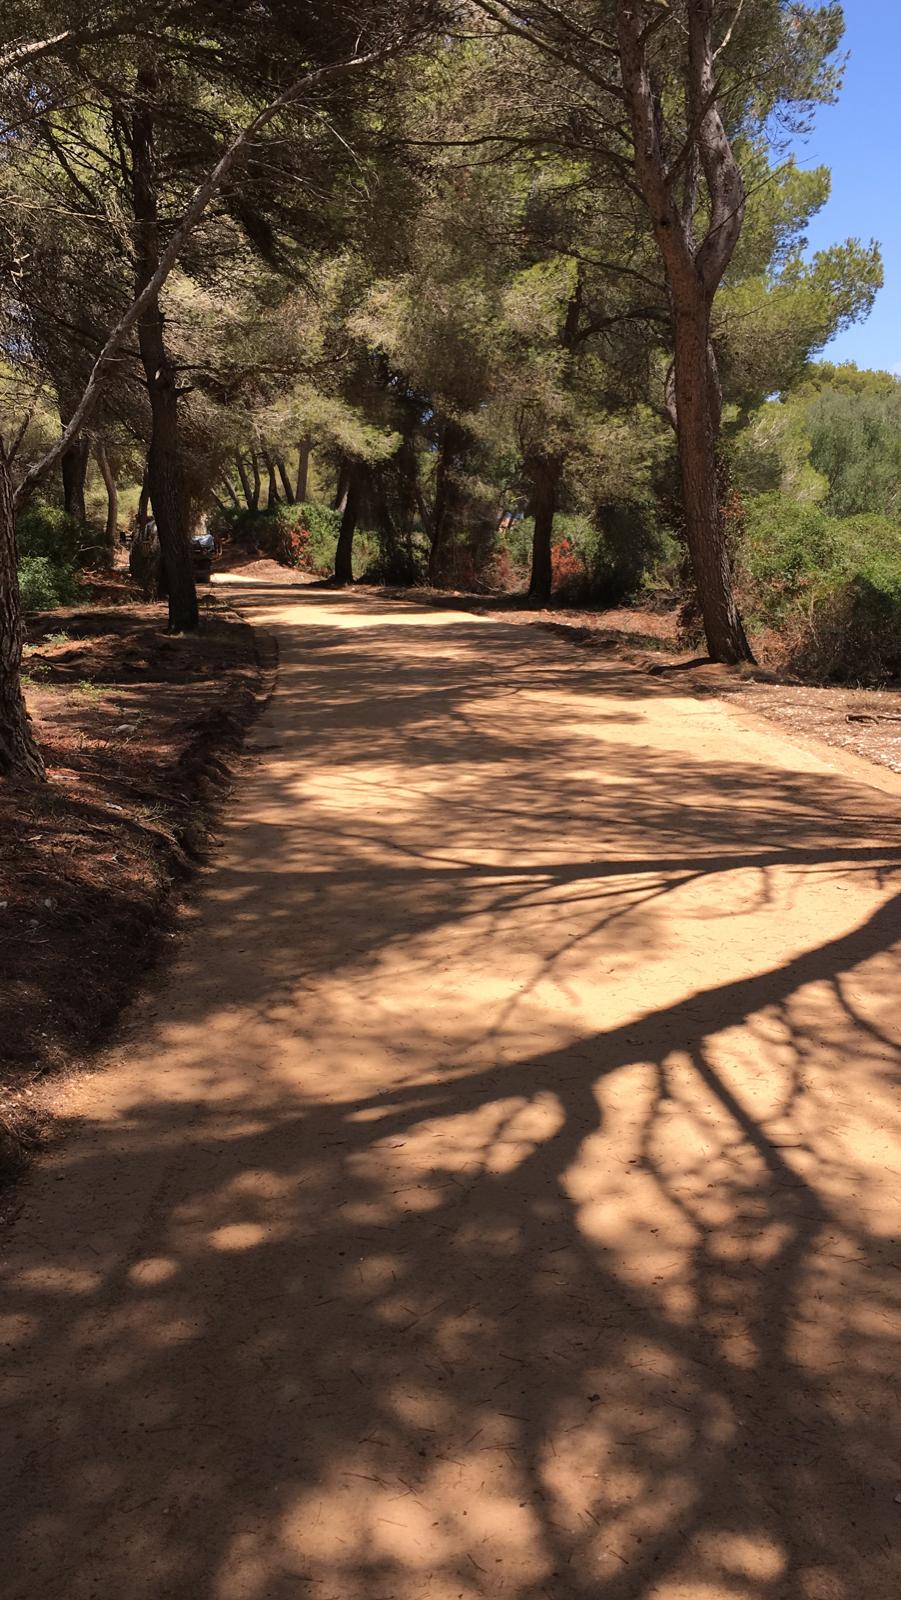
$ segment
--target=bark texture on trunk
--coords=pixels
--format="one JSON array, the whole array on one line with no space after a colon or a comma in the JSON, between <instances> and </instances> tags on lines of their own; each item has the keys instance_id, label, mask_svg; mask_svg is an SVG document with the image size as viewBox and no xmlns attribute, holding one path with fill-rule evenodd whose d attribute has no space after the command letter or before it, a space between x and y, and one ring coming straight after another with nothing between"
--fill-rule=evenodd
<instances>
[{"instance_id":1,"label":"bark texture on trunk","mask_svg":"<svg viewBox=\"0 0 901 1600\"><path fill-rule=\"evenodd\" d=\"M105 527L105 541L111 562L116 548L118 528L118 496L116 479L111 467L103 440L98 440L95 445L95 457L104 482L107 496L107 511Z\"/></svg>"},{"instance_id":2,"label":"bark texture on trunk","mask_svg":"<svg viewBox=\"0 0 901 1600\"><path fill-rule=\"evenodd\" d=\"M312 445L308 438L299 440L298 451L298 464L294 498L296 503L301 504L306 502L308 489L309 463Z\"/></svg>"},{"instance_id":3,"label":"bark texture on trunk","mask_svg":"<svg viewBox=\"0 0 901 1600\"><path fill-rule=\"evenodd\" d=\"M335 583L342 586L353 584L353 542L359 513L362 485L363 467L359 464L355 463L348 466L345 502L336 549L334 579Z\"/></svg>"},{"instance_id":4,"label":"bark texture on trunk","mask_svg":"<svg viewBox=\"0 0 901 1600\"><path fill-rule=\"evenodd\" d=\"M149 491L158 532L169 605L169 627L174 631L192 631L198 626L198 605L188 538L187 517L188 508L181 458L176 371L166 346L163 315L157 294L138 320L138 342L149 395L152 420L148 467ZM160 252L152 103L158 87L157 75L148 67L138 72L136 108L132 120L133 192L136 245L136 294L150 282L159 262Z\"/></svg>"},{"instance_id":5,"label":"bark texture on trunk","mask_svg":"<svg viewBox=\"0 0 901 1600\"><path fill-rule=\"evenodd\" d=\"M734 595L730 557L719 494L718 449L720 398L709 343L709 315L696 307L689 316L676 309L674 320L676 358L674 367L677 431L687 541L710 658L728 663L753 659Z\"/></svg>"},{"instance_id":6,"label":"bark texture on trunk","mask_svg":"<svg viewBox=\"0 0 901 1600\"><path fill-rule=\"evenodd\" d=\"M534 521L531 573L528 593L531 598L548 600L552 592L552 536L563 463L555 456L531 457L525 464L532 487L532 510Z\"/></svg>"},{"instance_id":7,"label":"bark texture on trunk","mask_svg":"<svg viewBox=\"0 0 901 1600\"><path fill-rule=\"evenodd\" d=\"M9 464L4 448L0 443L0 777L11 779L39 779L45 776L43 761L36 744L21 689L21 664L24 635L17 569L17 547L12 485Z\"/></svg>"},{"instance_id":8,"label":"bark texture on trunk","mask_svg":"<svg viewBox=\"0 0 901 1600\"><path fill-rule=\"evenodd\" d=\"M263 452L263 459L266 466L268 476L267 493L267 510L274 510L280 502L276 477L276 465L272 454L268 452Z\"/></svg>"},{"instance_id":9,"label":"bark texture on trunk","mask_svg":"<svg viewBox=\"0 0 901 1600\"><path fill-rule=\"evenodd\" d=\"M254 499L253 490L242 455L238 451L235 455L235 462L246 504L247 510L256 510Z\"/></svg>"},{"instance_id":10,"label":"bark texture on trunk","mask_svg":"<svg viewBox=\"0 0 901 1600\"><path fill-rule=\"evenodd\" d=\"M63 452L60 461L63 489L63 498L64 508L68 515L83 523L87 521L85 492L90 442L85 436L80 436Z\"/></svg>"},{"instance_id":11,"label":"bark texture on trunk","mask_svg":"<svg viewBox=\"0 0 901 1600\"><path fill-rule=\"evenodd\" d=\"M280 455L275 457L275 462L281 483L286 504L293 504L295 499L294 491L289 478L284 460Z\"/></svg>"},{"instance_id":12,"label":"bark texture on trunk","mask_svg":"<svg viewBox=\"0 0 901 1600\"><path fill-rule=\"evenodd\" d=\"M675 165L693 176L683 185L683 171L671 170L664 148L665 109L654 88L646 46L657 25L644 25L642 11L632 0L617 0L616 10L621 77L633 138L635 169L668 283L673 322L674 355L672 384L667 385L668 407L674 401L687 539L709 653L713 659L729 663L753 659L734 598L729 554L718 492L717 462L721 401L710 331L712 301L732 258L743 224L745 200L743 180L719 111L713 38L714 0L687 0L686 114L689 131L684 161ZM707 193L704 235L696 242L695 227L698 215L696 178L703 178Z\"/></svg>"}]
</instances>

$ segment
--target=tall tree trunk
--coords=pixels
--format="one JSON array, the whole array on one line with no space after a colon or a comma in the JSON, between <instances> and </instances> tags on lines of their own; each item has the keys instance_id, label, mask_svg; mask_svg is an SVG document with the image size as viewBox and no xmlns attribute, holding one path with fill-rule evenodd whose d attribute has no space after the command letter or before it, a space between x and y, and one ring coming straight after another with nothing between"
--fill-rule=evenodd
<instances>
[{"instance_id":1,"label":"tall tree trunk","mask_svg":"<svg viewBox=\"0 0 901 1600\"><path fill-rule=\"evenodd\" d=\"M82 523L87 521L85 491L90 442L86 436L80 435L63 453L60 460L62 478L64 510L72 517Z\"/></svg>"},{"instance_id":2,"label":"tall tree trunk","mask_svg":"<svg viewBox=\"0 0 901 1600\"><path fill-rule=\"evenodd\" d=\"M24 635L17 569L17 548L10 465L4 447L0 441L0 777L26 779L42 778L45 774L43 762L35 742L21 687L21 664Z\"/></svg>"},{"instance_id":3,"label":"tall tree trunk","mask_svg":"<svg viewBox=\"0 0 901 1600\"><path fill-rule=\"evenodd\" d=\"M234 508L240 511L240 502L236 491L227 474L223 473L221 479L222 485L230 499Z\"/></svg>"},{"instance_id":4,"label":"tall tree trunk","mask_svg":"<svg viewBox=\"0 0 901 1600\"><path fill-rule=\"evenodd\" d=\"M253 489L241 452L236 452L234 458L246 504L247 510L256 510Z\"/></svg>"},{"instance_id":5,"label":"tall tree trunk","mask_svg":"<svg viewBox=\"0 0 901 1600\"><path fill-rule=\"evenodd\" d=\"M169 625L173 631L193 631L198 625L198 605L187 530L187 499L181 459L176 371L166 346L163 315L157 294L138 321L138 342L149 395L152 420L148 467L149 488L159 538L168 599ZM138 72L136 105L132 120L133 195L136 242L136 290L138 294L149 282L159 262L160 252L154 140L153 100L159 87L154 69L145 67Z\"/></svg>"},{"instance_id":6,"label":"tall tree trunk","mask_svg":"<svg viewBox=\"0 0 901 1600\"><path fill-rule=\"evenodd\" d=\"M280 454L275 457L275 462L281 482L286 504L293 504L295 500L294 491L289 478L284 460Z\"/></svg>"},{"instance_id":7,"label":"tall tree trunk","mask_svg":"<svg viewBox=\"0 0 901 1600\"><path fill-rule=\"evenodd\" d=\"M523 463L532 486L532 510L534 521L529 597L545 601L550 598L553 586L552 555L553 525L558 504L560 487L564 466L564 456L536 452ZM559 334L559 341L568 358L572 357L578 342L580 317L583 299L583 276L581 263L577 263L575 281L567 306L566 315Z\"/></svg>"},{"instance_id":8,"label":"tall tree trunk","mask_svg":"<svg viewBox=\"0 0 901 1600\"><path fill-rule=\"evenodd\" d=\"M429 583L435 586L448 578L449 557L454 535L454 512L457 500L454 470L465 443L465 432L456 422L449 420L443 426L437 466L428 571Z\"/></svg>"},{"instance_id":9,"label":"tall tree trunk","mask_svg":"<svg viewBox=\"0 0 901 1600\"><path fill-rule=\"evenodd\" d=\"M258 454L253 449L250 453L251 468L253 476L251 508L255 513L259 508L261 489L261 477Z\"/></svg>"},{"instance_id":10,"label":"tall tree trunk","mask_svg":"<svg viewBox=\"0 0 901 1600\"><path fill-rule=\"evenodd\" d=\"M276 466L272 453L263 450L262 455L268 473L267 498L267 510L274 510L280 502L276 478Z\"/></svg>"},{"instance_id":11,"label":"tall tree trunk","mask_svg":"<svg viewBox=\"0 0 901 1600\"><path fill-rule=\"evenodd\" d=\"M301 504L306 503L308 490L309 463L312 445L310 438L304 438L299 441L298 448L298 463L294 498L296 503Z\"/></svg>"},{"instance_id":12,"label":"tall tree trunk","mask_svg":"<svg viewBox=\"0 0 901 1600\"><path fill-rule=\"evenodd\" d=\"M685 8L685 84L689 129L688 142L678 162L672 162L667 147L667 108L657 93L647 48L659 22L645 23L644 10L630 0L615 0L622 85L633 137L634 165L668 283L673 320L675 416L688 544L710 656L725 663L753 660L734 597L726 536L718 492L717 454L721 405L716 367L710 340L711 307L735 250L743 224L746 202L742 175L720 112L714 40L714 0L687 0ZM707 193L703 209L698 206L698 182L702 177Z\"/></svg>"},{"instance_id":13,"label":"tall tree trunk","mask_svg":"<svg viewBox=\"0 0 901 1600\"><path fill-rule=\"evenodd\" d=\"M719 494L718 449L721 404L715 362L709 340L709 312L704 304L686 311L674 306L675 359L674 368L677 433L687 540L709 653L714 660L726 662L753 660L734 595L730 558Z\"/></svg>"},{"instance_id":14,"label":"tall tree trunk","mask_svg":"<svg viewBox=\"0 0 901 1600\"><path fill-rule=\"evenodd\" d=\"M533 599L548 600L552 592L552 537L563 462L556 456L531 457L525 464L532 486L532 511L534 519L531 572L528 594Z\"/></svg>"},{"instance_id":15,"label":"tall tree trunk","mask_svg":"<svg viewBox=\"0 0 901 1600\"><path fill-rule=\"evenodd\" d=\"M117 543L118 521L118 494L115 476L111 468L105 446L102 440L97 440L95 444L95 457L104 482L107 496L107 513L105 527L105 542L107 546L110 564L113 560Z\"/></svg>"},{"instance_id":16,"label":"tall tree trunk","mask_svg":"<svg viewBox=\"0 0 901 1600\"><path fill-rule=\"evenodd\" d=\"M346 460L342 460L339 466L333 508L343 514L346 507L351 475L350 463Z\"/></svg>"},{"instance_id":17,"label":"tall tree trunk","mask_svg":"<svg viewBox=\"0 0 901 1600\"><path fill-rule=\"evenodd\" d=\"M348 466L346 495L335 555L334 582L340 586L353 584L353 567L352 563L353 543L359 511L362 485L363 469L361 464L353 463Z\"/></svg>"}]
</instances>

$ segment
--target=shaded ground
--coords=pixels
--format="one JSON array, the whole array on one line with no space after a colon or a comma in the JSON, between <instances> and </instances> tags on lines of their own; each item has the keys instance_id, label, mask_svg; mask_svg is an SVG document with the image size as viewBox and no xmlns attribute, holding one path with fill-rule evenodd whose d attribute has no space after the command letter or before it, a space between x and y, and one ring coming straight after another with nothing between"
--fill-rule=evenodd
<instances>
[{"instance_id":1,"label":"shaded ground","mask_svg":"<svg viewBox=\"0 0 901 1600\"><path fill-rule=\"evenodd\" d=\"M901 686L865 689L806 683L781 677L768 669L758 673L714 668L709 664L693 672L693 683L699 691L729 695L753 712L779 723L791 736L818 739L901 774ZM652 651L651 663L682 669L691 658L678 651L677 612L636 607L584 612L564 606L538 607L518 596L488 596L396 589L381 591L390 598L418 600L479 615L501 617L508 622L545 627L587 649L615 650L637 665Z\"/></svg>"},{"instance_id":2,"label":"shaded ground","mask_svg":"<svg viewBox=\"0 0 901 1600\"><path fill-rule=\"evenodd\" d=\"M125 1595L135 1600L785 1600L896 1600L901 1580L897 1393L899 1125L899 783L875 768L870 786L710 698L535 632L449 612L273 583L245 591L252 617L280 635L280 687L251 740L261 759L243 780L178 966L131 1019L100 1073L70 1086L71 1136L31 1178L3 1271L3 1387L8 1419L0 1484L0 1532L9 1600Z\"/></svg>"},{"instance_id":3,"label":"shaded ground","mask_svg":"<svg viewBox=\"0 0 901 1600\"><path fill-rule=\"evenodd\" d=\"M261 674L251 628L235 616L208 612L197 639L167 637L162 609L125 603L127 588L115 610L73 608L31 618L25 665L28 703L49 768L49 785L33 790L0 789L0 1167L17 1163L40 1132L44 1078L49 1068L66 1063L100 1037L129 997L158 944L163 912L172 883L184 879L205 847L210 804L228 776L221 759L237 749L257 702Z\"/></svg>"}]
</instances>

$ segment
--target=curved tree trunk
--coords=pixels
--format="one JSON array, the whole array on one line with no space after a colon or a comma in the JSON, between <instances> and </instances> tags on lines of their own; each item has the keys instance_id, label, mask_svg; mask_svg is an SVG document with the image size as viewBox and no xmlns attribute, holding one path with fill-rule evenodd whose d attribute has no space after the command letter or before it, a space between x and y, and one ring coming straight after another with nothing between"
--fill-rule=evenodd
<instances>
[{"instance_id":1,"label":"curved tree trunk","mask_svg":"<svg viewBox=\"0 0 901 1600\"><path fill-rule=\"evenodd\" d=\"M283 456L278 455L274 457L275 463L282 486L284 496L286 504L293 504L295 499L293 488L289 479Z\"/></svg>"},{"instance_id":2,"label":"curved tree trunk","mask_svg":"<svg viewBox=\"0 0 901 1600\"><path fill-rule=\"evenodd\" d=\"M43 762L35 742L21 687L21 662L24 635L17 570L17 552L15 520L9 462L0 442L0 777L24 779L44 778Z\"/></svg>"},{"instance_id":3,"label":"curved tree trunk","mask_svg":"<svg viewBox=\"0 0 901 1600\"><path fill-rule=\"evenodd\" d=\"M198 605L188 537L186 492L181 461L176 371L167 348L164 333L164 319L157 293L138 320L138 340L152 414L151 439L147 465L149 489L159 538L168 600L169 626L174 631L193 631L198 625ZM136 242L136 293L148 285L159 263L160 252L152 101L159 87L155 70L145 66L138 73L136 106L132 120L133 189Z\"/></svg>"},{"instance_id":4,"label":"curved tree trunk","mask_svg":"<svg viewBox=\"0 0 901 1600\"><path fill-rule=\"evenodd\" d=\"M346 460L342 460L339 466L333 508L343 513L346 507L351 474L350 463Z\"/></svg>"},{"instance_id":5,"label":"curved tree trunk","mask_svg":"<svg viewBox=\"0 0 901 1600\"><path fill-rule=\"evenodd\" d=\"M118 526L118 494L115 476L111 468L105 446L102 440L97 440L95 444L95 457L104 482L107 495L107 513L105 527L105 540L111 564L116 550Z\"/></svg>"},{"instance_id":6,"label":"curved tree trunk","mask_svg":"<svg viewBox=\"0 0 901 1600\"><path fill-rule=\"evenodd\" d=\"M253 490L241 452L236 452L234 458L246 504L248 510L256 509L253 497Z\"/></svg>"},{"instance_id":7,"label":"curved tree trunk","mask_svg":"<svg viewBox=\"0 0 901 1600\"><path fill-rule=\"evenodd\" d=\"M353 543L359 511L362 483L363 467L355 462L348 467L347 489L335 556L334 582L343 586L353 584Z\"/></svg>"}]
</instances>

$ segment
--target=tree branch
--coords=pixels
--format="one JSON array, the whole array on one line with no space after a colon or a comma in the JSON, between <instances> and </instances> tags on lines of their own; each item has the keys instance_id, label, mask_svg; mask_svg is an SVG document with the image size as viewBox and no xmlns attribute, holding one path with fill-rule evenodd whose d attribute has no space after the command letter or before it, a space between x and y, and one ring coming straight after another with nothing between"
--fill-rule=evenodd
<instances>
[{"instance_id":1,"label":"tree branch","mask_svg":"<svg viewBox=\"0 0 901 1600\"><path fill-rule=\"evenodd\" d=\"M85 388L67 426L51 449L29 469L15 492L14 503L20 505L44 474L50 470L81 430L97 403L107 369L132 328L155 299L190 236L200 221L212 199L253 140L281 111L297 102L309 91L353 76L386 59L400 48L402 41L396 38L392 43L306 74L265 107L237 134L205 180L198 186L148 282L112 330L95 361Z\"/></svg>"},{"instance_id":2,"label":"tree branch","mask_svg":"<svg viewBox=\"0 0 901 1600\"><path fill-rule=\"evenodd\" d=\"M721 43L714 52L713 57L714 62L720 54L726 50L731 40L735 28L741 16L744 4L744 0L738 0L737 8L732 21Z\"/></svg>"},{"instance_id":3,"label":"tree branch","mask_svg":"<svg viewBox=\"0 0 901 1600\"><path fill-rule=\"evenodd\" d=\"M593 70L584 59L575 57L566 49L553 43L551 39L520 20L515 20L519 15L514 8L503 0L471 0L475 6L494 21L507 33L528 42L541 52L571 68L603 91L618 99L622 99L622 91L619 85L604 78Z\"/></svg>"}]
</instances>

